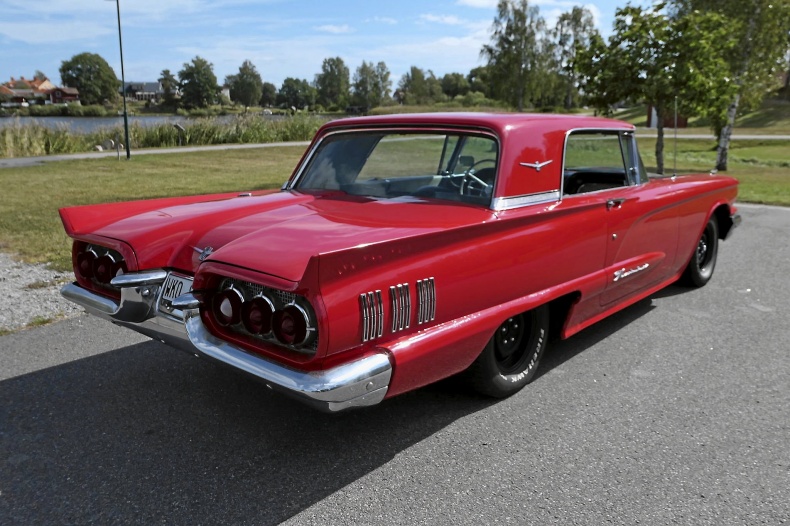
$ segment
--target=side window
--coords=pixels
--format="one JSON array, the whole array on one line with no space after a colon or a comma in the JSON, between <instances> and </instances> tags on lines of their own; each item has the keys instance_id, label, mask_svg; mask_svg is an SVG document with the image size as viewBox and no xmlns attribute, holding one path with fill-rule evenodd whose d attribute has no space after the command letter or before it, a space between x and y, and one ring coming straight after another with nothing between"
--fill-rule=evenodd
<instances>
[{"instance_id":1,"label":"side window","mask_svg":"<svg viewBox=\"0 0 790 526\"><path fill-rule=\"evenodd\" d=\"M563 176L563 195L570 195L593 192L626 186L629 184L629 175L626 169L626 165L632 165L627 160L631 153L626 144L626 139L618 132L578 132L570 134L566 142L565 161Z\"/></svg>"},{"instance_id":2,"label":"side window","mask_svg":"<svg viewBox=\"0 0 790 526\"><path fill-rule=\"evenodd\" d=\"M632 184L642 184L648 182L647 173L641 158L639 154L635 137L632 133L625 133L623 136L624 150L626 154L626 164L629 168L629 178Z\"/></svg>"}]
</instances>

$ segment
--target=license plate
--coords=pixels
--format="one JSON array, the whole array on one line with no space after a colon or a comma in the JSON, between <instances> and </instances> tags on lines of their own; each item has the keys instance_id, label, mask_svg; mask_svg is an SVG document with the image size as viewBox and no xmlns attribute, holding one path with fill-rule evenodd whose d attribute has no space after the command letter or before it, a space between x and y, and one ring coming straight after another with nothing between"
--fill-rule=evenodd
<instances>
[{"instance_id":1,"label":"license plate","mask_svg":"<svg viewBox=\"0 0 790 526\"><path fill-rule=\"evenodd\" d=\"M160 303L168 307L169 307L171 302L178 297L192 290L193 278L182 276L170 273L163 284Z\"/></svg>"}]
</instances>

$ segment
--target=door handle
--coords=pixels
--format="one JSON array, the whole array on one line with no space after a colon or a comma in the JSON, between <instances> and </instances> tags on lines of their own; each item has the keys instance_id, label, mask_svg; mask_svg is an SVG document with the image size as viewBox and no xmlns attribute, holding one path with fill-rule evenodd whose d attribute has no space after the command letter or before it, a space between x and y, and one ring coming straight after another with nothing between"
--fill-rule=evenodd
<instances>
[{"instance_id":1,"label":"door handle","mask_svg":"<svg viewBox=\"0 0 790 526\"><path fill-rule=\"evenodd\" d=\"M623 198L618 198L616 199L611 199L607 200L606 204L607 210L610 210L614 208L620 208L622 204L627 200Z\"/></svg>"}]
</instances>

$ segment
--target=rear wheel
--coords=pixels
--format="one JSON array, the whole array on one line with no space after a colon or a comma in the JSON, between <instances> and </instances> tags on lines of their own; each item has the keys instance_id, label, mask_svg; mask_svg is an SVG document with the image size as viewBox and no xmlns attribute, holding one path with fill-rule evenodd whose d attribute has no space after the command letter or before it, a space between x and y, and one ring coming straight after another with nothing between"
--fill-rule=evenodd
<instances>
[{"instance_id":1,"label":"rear wheel","mask_svg":"<svg viewBox=\"0 0 790 526\"><path fill-rule=\"evenodd\" d=\"M532 380L546 346L549 326L549 306L542 306L535 309L509 318L500 325L479 356L466 373L472 388L485 395L502 398L512 395Z\"/></svg>"},{"instance_id":2,"label":"rear wheel","mask_svg":"<svg viewBox=\"0 0 790 526\"><path fill-rule=\"evenodd\" d=\"M693 287L702 287L710 280L713 274L717 258L718 242L718 226L715 217L711 217L708 222L699 240L694 252L682 278L682 282L687 285Z\"/></svg>"}]
</instances>

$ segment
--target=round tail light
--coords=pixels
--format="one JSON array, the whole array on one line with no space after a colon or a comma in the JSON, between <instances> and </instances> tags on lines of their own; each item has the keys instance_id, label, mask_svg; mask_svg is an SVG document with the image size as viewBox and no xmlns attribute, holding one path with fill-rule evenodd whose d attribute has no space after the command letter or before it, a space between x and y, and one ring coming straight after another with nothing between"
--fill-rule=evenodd
<instances>
[{"instance_id":1,"label":"round tail light","mask_svg":"<svg viewBox=\"0 0 790 526\"><path fill-rule=\"evenodd\" d=\"M242 305L244 299L242 293L232 286L214 296L212 303L212 311L215 318L218 323L223 326L235 325L239 323L241 316Z\"/></svg>"},{"instance_id":2,"label":"round tail light","mask_svg":"<svg viewBox=\"0 0 790 526\"><path fill-rule=\"evenodd\" d=\"M89 249L78 254L77 259L77 268L76 270L80 276L86 279L90 279L94 277L94 264L99 257L93 249Z\"/></svg>"},{"instance_id":3,"label":"round tail light","mask_svg":"<svg viewBox=\"0 0 790 526\"><path fill-rule=\"evenodd\" d=\"M309 328L309 318L304 309L295 304L291 304L273 314L273 331L277 340L284 344L298 346L304 344L307 340Z\"/></svg>"},{"instance_id":4,"label":"round tail light","mask_svg":"<svg viewBox=\"0 0 790 526\"><path fill-rule=\"evenodd\" d=\"M113 255L108 253L93 260L92 271L96 280L103 284L109 284L112 279L121 267L121 263L117 261Z\"/></svg>"},{"instance_id":5,"label":"round tail light","mask_svg":"<svg viewBox=\"0 0 790 526\"><path fill-rule=\"evenodd\" d=\"M259 335L265 335L272 331L272 316L275 310L273 302L266 296L259 294L251 300L243 304L241 310L241 320L246 330L252 334Z\"/></svg>"}]
</instances>

